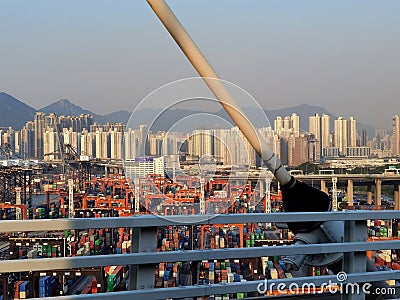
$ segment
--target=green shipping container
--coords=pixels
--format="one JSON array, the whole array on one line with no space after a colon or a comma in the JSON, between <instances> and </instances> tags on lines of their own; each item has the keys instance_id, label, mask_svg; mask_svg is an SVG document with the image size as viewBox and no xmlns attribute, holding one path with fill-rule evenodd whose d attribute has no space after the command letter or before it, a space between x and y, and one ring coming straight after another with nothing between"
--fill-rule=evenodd
<instances>
[{"instance_id":1,"label":"green shipping container","mask_svg":"<svg viewBox=\"0 0 400 300\"><path fill-rule=\"evenodd\" d=\"M116 279L116 274L110 274L107 279L107 292L112 292L114 291L114 287Z\"/></svg>"}]
</instances>

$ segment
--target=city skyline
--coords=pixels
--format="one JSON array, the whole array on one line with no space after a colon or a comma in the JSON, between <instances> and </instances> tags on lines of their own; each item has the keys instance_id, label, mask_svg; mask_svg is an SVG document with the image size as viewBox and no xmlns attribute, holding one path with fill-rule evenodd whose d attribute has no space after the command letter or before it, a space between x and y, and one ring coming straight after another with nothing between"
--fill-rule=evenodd
<instances>
[{"instance_id":1,"label":"city skyline","mask_svg":"<svg viewBox=\"0 0 400 300\"><path fill-rule=\"evenodd\" d=\"M268 110L305 103L322 106L337 115L343 115L343 110L349 111L357 120L382 128L398 109L399 87L396 80L399 76L399 21L400 3L388 0L384 5L371 1L336 1L333 5L310 0L294 3L286 1L274 2L255 1L250 4L244 1L224 2L181 2L170 0L168 2L221 77L242 87L249 92ZM115 107L132 111L139 100L165 83L197 75L167 35L144 1L122 2L115 6L104 1L79 3L80 10L75 10L78 2L60 3L44 1L37 3L4 2L0 11L3 29L0 36L4 43L2 49L2 72L0 76L0 89L26 101L35 108L40 108L60 98L70 99L86 108L95 107L97 113L103 114Z\"/></svg>"},{"instance_id":2,"label":"city skyline","mask_svg":"<svg viewBox=\"0 0 400 300\"><path fill-rule=\"evenodd\" d=\"M3 114L7 119L20 122L24 120L13 113L19 111L21 105L27 105L28 110L21 115L25 116L25 120L29 120L28 112L32 114L32 110L37 112L54 113L58 115L71 116L78 116L81 114L90 114L94 116L95 121L104 124L107 122L115 123L117 122L128 123L130 117L134 117L137 125L146 123L159 114L164 114L162 109L152 108L144 105L134 112L130 112L123 110L118 110L117 106L107 115L99 115L85 107L81 107L79 103L74 103L67 99L61 99L56 101L45 107L38 109L33 108L23 100L18 99L8 93L0 91L0 100L3 96L6 103L0 103L0 110L2 107L9 113ZM355 118L353 113L334 115L323 107L301 104L296 106L282 108L275 110L266 110L257 112L261 107L246 106L242 107L245 113L254 123L258 127L266 126L269 124L273 125L275 116L277 116L294 113L299 113L302 120L302 125L299 129L303 131L307 131L305 124L309 122L306 119L312 114L327 115L327 122L332 119L332 127L334 119L339 117L350 118ZM197 100L197 106L193 107L185 106L179 107L179 106L168 108L167 110L172 109L168 116L161 119L170 118L172 122L179 120L182 116L177 116L172 111L178 111L187 115L187 117L203 112L213 115L225 118L222 113L223 109L219 107L219 104L213 108L209 107L197 107L201 101ZM370 136L377 130L391 130L392 126L392 118L399 113L394 112L394 115L389 119L385 120L386 124L384 128L379 128L367 123L358 122L361 128L366 130ZM212 119L199 119L191 124L193 129L203 127L203 123L208 124ZM14 126L3 121L3 123L0 122L0 128L6 129L11 126L15 129L22 128L19 126ZM169 127L171 122L162 121L157 127L164 126ZM215 125L221 125L216 122ZM150 104L154 104L153 100ZM165 130L160 128L157 130Z\"/></svg>"},{"instance_id":3,"label":"city skyline","mask_svg":"<svg viewBox=\"0 0 400 300\"><path fill-rule=\"evenodd\" d=\"M92 115L84 114L78 116L58 116L53 113L36 112L32 121L28 121L21 130L0 130L1 149L5 157L12 158L37 159L45 161L58 160L66 154L86 159L117 160L126 160L149 156L154 157L188 155L199 159L208 156L225 165L239 165L257 166L260 162L254 150L236 126L229 128L212 127L185 132L178 132L171 130L153 132L151 127L144 125L134 127L120 123L109 123L102 125L95 122ZM357 130L357 121L352 116L348 119L340 117L334 120L334 125L331 129L329 116L316 114L309 116L309 131L301 130L299 117L296 113L286 116L277 116L272 125L255 129L282 162L292 168L307 162L321 162L325 160L342 158L353 159L383 158L398 157L400 146L399 115L393 117L392 130L377 130L374 136L369 139L365 129Z\"/></svg>"}]
</instances>

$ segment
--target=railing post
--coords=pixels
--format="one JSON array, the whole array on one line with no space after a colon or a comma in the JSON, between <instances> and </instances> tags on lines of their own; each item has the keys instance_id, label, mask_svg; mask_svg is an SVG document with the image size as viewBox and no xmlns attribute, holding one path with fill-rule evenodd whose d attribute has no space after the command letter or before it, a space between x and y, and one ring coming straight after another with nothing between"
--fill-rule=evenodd
<instances>
[{"instance_id":1,"label":"railing post","mask_svg":"<svg viewBox=\"0 0 400 300\"><path fill-rule=\"evenodd\" d=\"M129 265L129 277L130 279L128 288L129 290L142 289L149 289L154 288L155 276L155 264L145 264L143 265ZM155 252L157 244L157 227L145 227L143 228L132 228L132 236L131 251L132 253L143 252Z\"/></svg>"},{"instance_id":2,"label":"railing post","mask_svg":"<svg viewBox=\"0 0 400 300\"><path fill-rule=\"evenodd\" d=\"M357 221L351 220L349 221L345 221L344 232L344 242L365 242L367 238L367 228L365 220ZM366 272L366 254L363 250L363 252L352 252L344 253L343 264L343 271L347 274L355 273ZM362 287L362 283L357 284L353 284L347 281L342 281L342 287L343 299L350 300L365 300L365 295L364 291Z\"/></svg>"},{"instance_id":3,"label":"railing post","mask_svg":"<svg viewBox=\"0 0 400 300\"><path fill-rule=\"evenodd\" d=\"M333 176L335 177L332 177L332 207L334 211L336 211L338 210L337 187L337 177Z\"/></svg>"}]
</instances>

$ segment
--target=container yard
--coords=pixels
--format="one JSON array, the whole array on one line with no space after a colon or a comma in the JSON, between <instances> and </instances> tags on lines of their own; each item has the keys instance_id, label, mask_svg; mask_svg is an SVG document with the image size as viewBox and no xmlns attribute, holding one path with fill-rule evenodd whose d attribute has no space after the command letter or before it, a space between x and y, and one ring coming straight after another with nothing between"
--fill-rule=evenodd
<instances>
[{"instance_id":1,"label":"container yard","mask_svg":"<svg viewBox=\"0 0 400 300\"><path fill-rule=\"evenodd\" d=\"M199 179L187 176L178 176L175 181L157 174L150 174L138 180L136 187L129 179L118 173L98 176L92 175L84 181L64 177L58 174L39 174L35 176L31 172L25 186L10 193L10 201L0 202L0 216L5 220L17 219L22 220L37 219L121 217L148 214L154 214L162 216L233 213L279 212L283 211L280 191L273 185L268 195L249 179L242 185L217 176L202 186ZM75 230L35 232L18 232L0 235L0 260L12 260L88 256L132 253L132 228L93 228L86 230ZM157 288L239 282L257 280L290 278L302 275L317 276L328 274L329 270L326 266L304 268L298 271L287 271L280 256L239 259L168 262L157 264L154 269L154 284ZM38 272L0 274L2 299L19 299L80 294L91 294L126 290L129 280L129 268L125 265ZM157 227L157 252L258 247L293 244L294 234L281 224L269 223L188 225ZM399 239L399 220L368 220L368 240ZM399 253L395 250L369 251L368 255L379 270L400 269ZM259 295L255 292L215 295L210 299L241 299ZM343 206L349 210L380 210L382 206L373 204L360 206Z\"/></svg>"}]
</instances>

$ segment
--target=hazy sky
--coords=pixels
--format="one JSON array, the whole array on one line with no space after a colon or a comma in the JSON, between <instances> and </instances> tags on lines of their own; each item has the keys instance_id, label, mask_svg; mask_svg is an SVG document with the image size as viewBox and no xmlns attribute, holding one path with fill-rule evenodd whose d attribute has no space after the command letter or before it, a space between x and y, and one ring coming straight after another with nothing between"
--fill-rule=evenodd
<instances>
[{"instance_id":1,"label":"hazy sky","mask_svg":"<svg viewBox=\"0 0 400 300\"><path fill-rule=\"evenodd\" d=\"M255 96L265 109L276 109L304 103L321 106L337 115L354 116L358 121L390 129L392 116L400 110L400 1L394 0L375 1L359 0L328 1L244 0L239 1L203 0L199 1L169 0L169 4L220 76L242 87ZM103 114L121 109L132 111L140 100L154 89L171 81L197 75L144 0L83 0L64 1L46 0L28 1L0 0L0 89L38 109L61 98L67 98L87 109Z\"/></svg>"}]
</instances>

